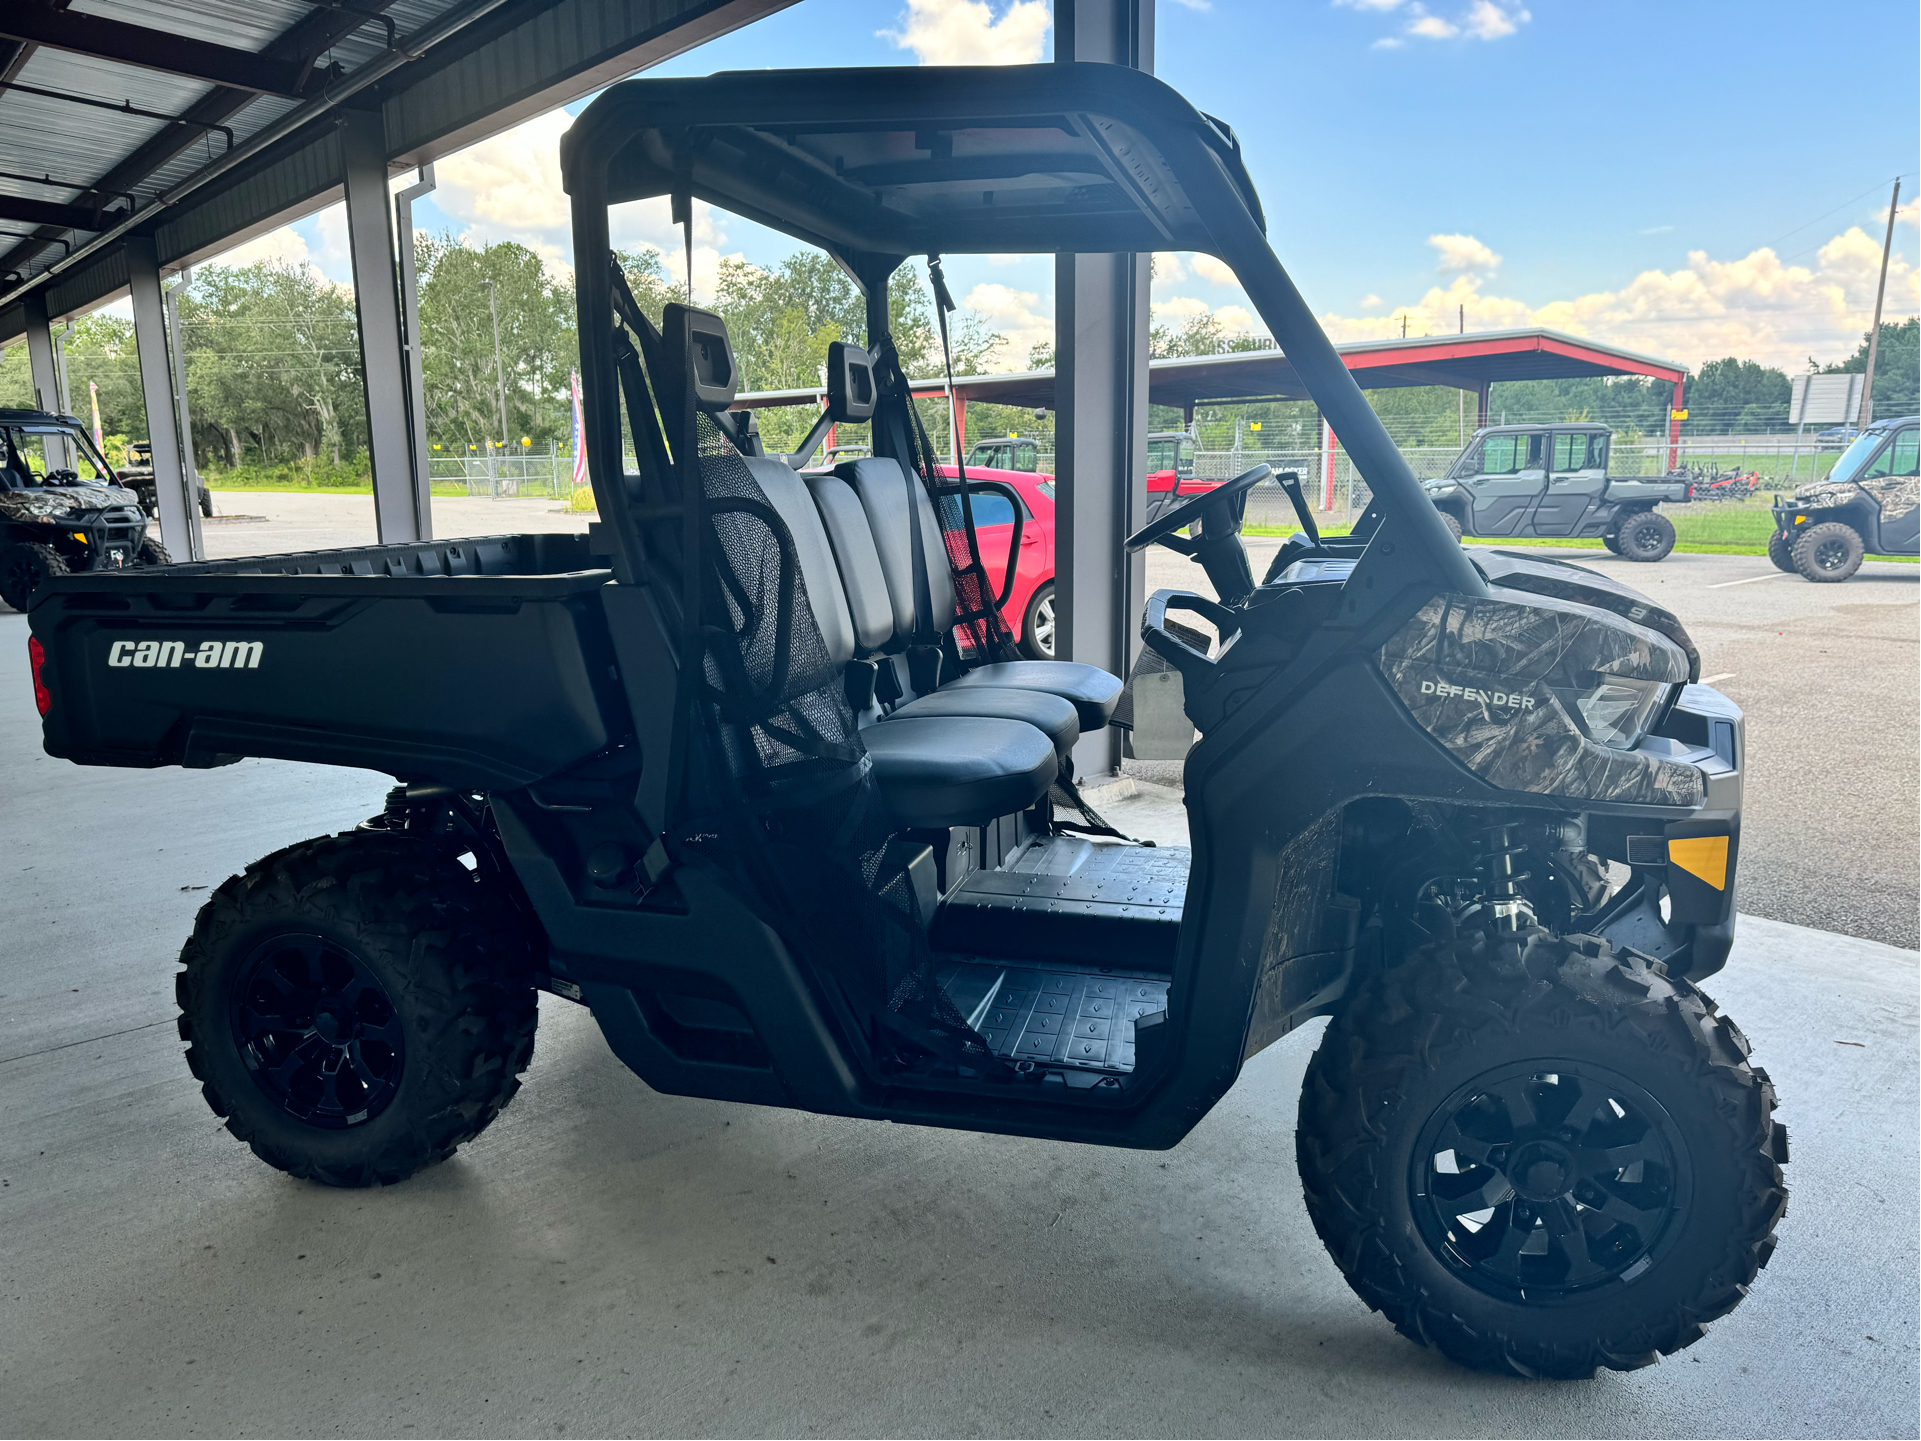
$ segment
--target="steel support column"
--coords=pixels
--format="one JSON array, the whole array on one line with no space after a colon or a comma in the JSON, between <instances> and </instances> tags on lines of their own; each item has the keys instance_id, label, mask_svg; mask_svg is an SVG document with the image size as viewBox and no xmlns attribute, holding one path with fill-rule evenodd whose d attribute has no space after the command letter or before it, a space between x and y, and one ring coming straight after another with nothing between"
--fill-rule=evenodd
<instances>
[{"instance_id":1,"label":"steel support column","mask_svg":"<svg viewBox=\"0 0 1921 1441\"><path fill-rule=\"evenodd\" d=\"M155 483L162 542L182 561L193 557L199 548L194 497L189 493L183 461L165 319L165 305L154 241L149 237L130 237L126 249L137 353Z\"/></svg>"},{"instance_id":2,"label":"steel support column","mask_svg":"<svg viewBox=\"0 0 1921 1441\"><path fill-rule=\"evenodd\" d=\"M424 358L418 310L418 282L414 246L413 203L436 188L434 165L429 163L419 168L417 183L396 193L395 202L404 351L408 380L408 415L414 467L415 503L420 524L419 539L432 539L431 508L431 449L427 434L424 392Z\"/></svg>"},{"instance_id":3,"label":"steel support column","mask_svg":"<svg viewBox=\"0 0 1921 1441\"><path fill-rule=\"evenodd\" d=\"M403 354L401 304L395 260L394 212L390 204L383 120L378 112L349 111L342 117L339 134L344 177L345 203L359 333L378 539L382 545L417 540L430 535L430 519L417 488L408 414L408 383Z\"/></svg>"},{"instance_id":4,"label":"steel support column","mask_svg":"<svg viewBox=\"0 0 1921 1441\"><path fill-rule=\"evenodd\" d=\"M1057 469L1060 479L1056 553L1057 655L1127 675L1139 645L1137 630L1144 600L1145 556L1126 557L1122 541L1144 518L1148 407L1149 257L1131 254L1061 254L1056 263ZM1097 62L1153 70L1153 0L1055 0L1055 54L1057 62ZM1082 737L1075 750L1076 770L1083 777L1114 771L1121 757L1121 733L1109 728Z\"/></svg>"},{"instance_id":5,"label":"steel support column","mask_svg":"<svg viewBox=\"0 0 1921 1441\"><path fill-rule=\"evenodd\" d=\"M59 410L57 365L44 295L35 292L23 299L30 374L36 408L48 411Z\"/></svg>"},{"instance_id":6,"label":"steel support column","mask_svg":"<svg viewBox=\"0 0 1921 1441\"><path fill-rule=\"evenodd\" d=\"M179 317L178 305L180 290L190 282L190 272L183 270L174 286L164 290L167 331L171 341L172 371L180 449L183 488L187 497L186 516L189 544L184 552L175 554L173 559L198 561L206 559L203 530L198 502L200 485L194 453L187 389L187 375L184 338Z\"/></svg>"}]
</instances>

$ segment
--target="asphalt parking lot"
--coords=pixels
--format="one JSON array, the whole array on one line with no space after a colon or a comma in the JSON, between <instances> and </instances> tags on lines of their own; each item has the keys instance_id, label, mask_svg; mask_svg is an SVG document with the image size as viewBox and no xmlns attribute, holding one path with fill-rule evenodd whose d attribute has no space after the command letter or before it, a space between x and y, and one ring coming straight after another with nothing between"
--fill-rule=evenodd
<instances>
[{"instance_id":1,"label":"asphalt parking lot","mask_svg":"<svg viewBox=\"0 0 1921 1441\"><path fill-rule=\"evenodd\" d=\"M1554 1386L1470 1376L1398 1337L1349 1293L1306 1222L1293 1165L1294 1097L1317 1027L1255 1057L1232 1094L1173 1152L1135 1153L885 1126L660 1096L617 1065L585 1012L547 996L528 1086L493 1128L447 1163L385 1192L341 1192L294 1182L255 1161L204 1108L173 1033L172 961L207 888L278 845L348 826L378 807L385 776L253 761L211 772L82 770L43 756L23 674L0 697L0 1225L0 1434L627 1434L1916 1435L1917 1425L1916 956L1774 919L1768 865L1836 868L1805 894L1835 895L1843 869L1866 878L1854 911L1914 910L1915 576L1910 566L1834 588L1760 579L1766 560L1678 557L1629 576L1685 617L1718 684L1749 708L1752 753L1740 935L1730 967L1709 986L1775 1078L1795 1146L1780 1250L1745 1305L1694 1348L1649 1370ZM1823 833L1796 777L1832 777L1868 731L1889 784L1852 792ZM1146 789L1116 808L1124 826L1177 838L1179 795ZM1803 701L1796 672L1813 663L1847 675L1842 700ZM1764 775L1769 733L1814 753ZM0 611L0 656L23 651L25 620ZM1192 583L1172 556L1157 558L1153 584Z\"/></svg>"}]
</instances>

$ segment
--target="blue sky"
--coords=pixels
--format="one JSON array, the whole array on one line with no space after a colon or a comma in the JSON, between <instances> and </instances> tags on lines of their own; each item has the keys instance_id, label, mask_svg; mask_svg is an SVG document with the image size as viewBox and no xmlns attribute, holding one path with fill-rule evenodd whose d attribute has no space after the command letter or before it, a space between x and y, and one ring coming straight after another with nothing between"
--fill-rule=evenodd
<instances>
[{"instance_id":1,"label":"blue sky","mask_svg":"<svg viewBox=\"0 0 1921 1441\"><path fill-rule=\"evenodd\" d=\"M1275 248L1336 339L1453 328L1464 304L1470 329L1544 323L1692 363L1732 352L1787 365L1849 352L1867 322L1890 181L1905 177L1887 311L1897 317L1917 310L1916 228L1918 11L1912 1L1855 0L1828 5L1481 0L1159 0L1156 71L1200 107L1234 124L1268 211ZM654 73L699 75L720 69L1052 58L1046 0L801 0L800 4L683 56ZM561 264L572 261L551 156L564 116L550 116L442 163L439 203L419 207L420 224L481 240L519 238ZM953 264L958 290L1012 341L1002 363L1017 364L1052 312L1050 262L979 258ZM1165 256L1154 296L1164 321L1211 309L1231 328L1260 328L1219 266ZM706 217L696 284L723 253L770 264L788 248L779 237L727 217ZM321 215L256 248L310 258L335 279L346 279L338 216ZM677 250L661 216L633 215L621 238Z\"/></svg>"}]
</instances>

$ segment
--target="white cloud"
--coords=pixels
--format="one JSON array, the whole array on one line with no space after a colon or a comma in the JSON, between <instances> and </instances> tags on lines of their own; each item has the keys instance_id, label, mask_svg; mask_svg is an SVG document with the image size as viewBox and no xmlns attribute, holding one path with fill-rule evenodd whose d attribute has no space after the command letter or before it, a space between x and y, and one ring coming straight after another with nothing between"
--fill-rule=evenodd
<instances>
[{"instance_id":1,"label":"white cloud","mask_svg":"<svg viewBox=\"0 0 1921 1441\"><path fill-rule=\"evenodd\" d=\"M1153 269L1154 283L1158 285L1178 281L1185 278L1186 271L1179 252L1162 252L1153 253Z\"/></svg>"},{"instance_id":2,"label":"white cloud","mask_svg":"<svg viewBox=\"0 0 1921 1441\"><path fill-rule=\"evenodd\" d=\"M1019 290L997 283L980 283L973 286L964 298L964 307L982 316L991 328L1005 337L1006 343L995 353L993 369L1005 371L1025 370L1027 358L1033 346L1054 341L1054 316L1051 303L1044 305L1036 292Z\"/></svg>"},{"instance_id":3,"label":"white cloud","mask_svg":"<svg viewBox=\"0 0 1921 1441\"><path fill-rule=\"evenodd\" d=\"M305 239L289 224L271 230L213 258L207 263L238 268L265 261L303 267L313 262L313 257Z\"/></svg>"},{"instance_id":4,"label":"white cloud","mask_svg":"<svg viewBox=\"0 0 1921 1441\"><path fill-rule=\"evenodd\" d=\"M1051 18L1046 0L1013 0L997 16L987 0L907 0L907 9L899 16L899 30L877 32L878 36L916 54L920 64L951 65L1008 64L1036 63L1043 59Z\"/></svg>"},{"instance_id":5,"label":"white cloud","mask_svg":"<svg viewBox=\"0 0 1921 1441\"><path fill-rule=\"evenodd\" d=\"M1768 247L1734 260L1714 260L1704 251L1690 251L1686 265L1671 271L1647 270L1618 287L1536 305L1519 298L1485 294L1481 277L1462 273L1413 302L1380 314L1378 297L1368 297L1359 316L1322 315L1321 322L1335 341L1398 337L1405 314L1410 335L1455 333L1459 306L1465 306L1470 330L1545 327L1667 357L1691 365L1730 354L1796 370L1811 356L1832 361L1851 353L1870 324L1880 260L1880 239L1854 226L1819 247L1813 266L1786 264ZM1898 254L1890 265L1886 319L1898 319L1921 311L1921 271Z\"/></svg>"},{"instance_id":6,"label":"white cloud","mask_svg":"<svg viewBox=\"0 0 1921 1441\"><path fill-rule=\"evenodd\" d=\"M1458 234L1431 234L1426 242L1437 250L1438 268L1443 271L1467 271L1492 270L1500 265L1502 257L1472 235Z\"/></svg>"},{"instance_id":7,"label":"white cloud","mask_svg":"<svg viewBox=\"0 0 1921 1441\"><path fill-rule=\"evenodd\" d=\"M344 204L337 203L318 212L313 218L319 236L320 246L313 260L323 272L350 276L352 262L346 215Z\"/></svg>"},{"instance_id":8,"label":"white cloud","mask_svg":"<svg viewBox=\"0 0 1921 1441\"><path fill-rule=\"evenodd\" d=\"M1380 13L1398 12L1406 17L1398 32L1385 35L1371 43L1374 49L1403 49L1408 38L1442 41L1464 38L1492 41L1514 34L1520 26L1531 20L1531 13L1521 5L1490 0L1472 0L1465 10L1457 11L1452 18L1432 12L1418 0L1379 0L1333 0L1337 6Z\"/></svg>"},{"instance_id":9,"label":"white cloud","mask_svg":"<svg viewBox=\"0 0 1921 1441\"><path fill-rule=\"evenodd\" d=\"M437 189L431 197L440 210L466 227L460 237L469 244L515 240L540 255L551 271L564 272L571 257L570 202L562 187L559 164L559 140L572 123L564 111L557 110L531 119L439 161L436 166Z\"/></svg>"},{"instance_id":10,"label":"white cloud","mask_svg":"<svg viewBox=\"0 0 1921 1441\"><path fill-rule=\"evenodd\" d=\"M1192 256L1191 263L1194 272L1203 279L1217 285L1237 287L1239 282L1232 268L1223 261L1211 255L1197 252Z\"/></svg>"},{"instance_id":11,"label":"white cloud","mask_svg":"<svg viewBox=\"0 0 1921 1441\"><path fill-rule=\"evenodd\" d=\"M1178 4L1192 11L1201 12L1212 11L1212 0L1175 0Z\"/></svg>"},{"instance_id":12,"label":"white cloud","mask_svg":"<svg viewBox=\"0 0 1921 1441\"><path fill-rule=\"evenodd\" d=\"M1460 27L1441 17L1430 14L1418 13L1406 27L1406 34L1428 39L1450 39L1460 34Z\"/></svg>"},{"instance_id":13,"label":"white cloud","mask_svg":"<svg viewBox=\"0 0 1921 1441\"><path fill-rule=\"evenodd\" d=\"M1530 12L1518 6L1506 9L1490 0L1474 0L1462 23L1469 34L1483 40L1493 40L1515 33L1519 25L1531 20Z\"/></svg>"},{"instance_id":14,"label":"white cloud","mask_svg":"<svg viewBox=\"0 0 1921 1441\"><path fill-rule=\"evenodd\" d=\"M1379 307L1383 302L1377 294L1371 293L1361 298L1359 303L1362 309L1374 309Z\"/></svg>"}]
</instances>

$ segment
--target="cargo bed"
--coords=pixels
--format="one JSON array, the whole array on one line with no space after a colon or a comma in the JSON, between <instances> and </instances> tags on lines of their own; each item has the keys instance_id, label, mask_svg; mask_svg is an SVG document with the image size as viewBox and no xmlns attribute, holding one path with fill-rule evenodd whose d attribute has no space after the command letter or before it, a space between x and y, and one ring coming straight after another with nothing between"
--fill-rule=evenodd
<instances>
[{"instance_id":1,"label":"cargo bed","mask_svg":"<svg viewBox=\"0 0 1921 1441\"><path fill-rule=\"evenodd\" d=\"M595 564L581 535L516 535L298 553L56 578L38 592L29 614L44 692L43 727L47 752L87 764L208 767L250 756L367 767L410 781L507 790L539 780L610 744L606 717L624 714L599 594L612 575Z\"/></svg>"}]
</instances>

